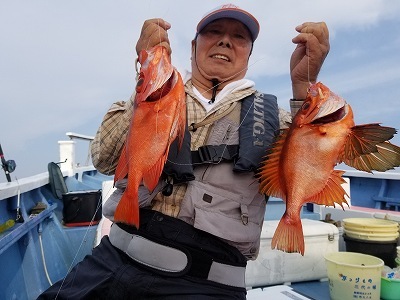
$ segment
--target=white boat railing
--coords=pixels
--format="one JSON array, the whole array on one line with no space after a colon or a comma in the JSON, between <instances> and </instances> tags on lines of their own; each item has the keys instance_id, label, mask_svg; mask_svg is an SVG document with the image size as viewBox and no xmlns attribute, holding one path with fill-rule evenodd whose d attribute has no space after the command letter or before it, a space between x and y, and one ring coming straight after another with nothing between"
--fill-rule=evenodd
<instances>
[{"instance_id":1,"label":"white boat railing","mask_svg":"<svg viewBox=\"0 0 400 300\"><path fill-rule=\"evenodd\" d=\"M66 134L71 140L58 141L59 147L59 156L60 168L64 177L76 175L78 181L82 181L82 176L85 172L95 170L93 165L86 163L82 165L76 162L76 140L83 140L91 142L94 137L92 136L84 135L71 132L67 132ZM0 201L35 189L45 185L49 183L49 175L47 171L36 175L19 179L15 181L0 183Z\"/></svg>"}]
</instances>

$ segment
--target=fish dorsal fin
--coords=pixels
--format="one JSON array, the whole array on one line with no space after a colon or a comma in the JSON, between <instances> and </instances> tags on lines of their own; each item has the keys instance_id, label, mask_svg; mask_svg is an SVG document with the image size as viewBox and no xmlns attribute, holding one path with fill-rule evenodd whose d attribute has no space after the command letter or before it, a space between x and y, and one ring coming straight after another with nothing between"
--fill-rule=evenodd
<instances>
[{"instance_id":1,"label":"fish dorsal fin","mask_svg":"<svg viewBox=\"0 0 400 300\"><path fill-rule=\"evenodd\" d=\"M286 199L286 196L282 189L280 182L280 169L279 167L282 148L287 136L289 129L284 129L272 146L272 147L265 157L263 164L260 168L258 174L259 179L260 183L259 189L260 193L279 198Z\"/></svg>"},{"instance_id":2,"label":"fish dorsal fin","mask_svg":"<svg viewBox=\"0 0 400 300\"><path fill-rule=\"evenodd\" d=\"M306 200L306 202L310 202L315 203L321 205L331 206L335 206L335 203L339 204L343 209L343 203L348 204L344 196L348 196L347 194L341 185L346 182L342 177L343 172L345 171L333 170L323 190L317 194Z\"/></svg>"},{"instance_id":3,"label":"fish dorsal fin","mask_svg":"<svg viewBox=\"0 0 400 300\"><path fill-rule=\"evenodd\" d=\"M165 164L167 159L169 150L169 146L168 146L165 152L160 158L154 165L154 166L147 171L143 174L143 183L151 193L154 190L158 183Z\"/></svg>"},{"instance_id":4,"label":"fish dorsal fin","mask_svg":"<svg viewBox=\"0 0 400 300\"><path fill-rule=\"evenodd\" d=\"M346 141L342 154L339 158L340 162L343 162L348 165L362 171L371 172L372 170L381 171L385 171L391 169L400 165L400 149L399 147L388 142L394 135L396 131L394 128L382 126L376 123L374 124L369 124L354 126L351 131Z\"/></svg>"}]
</instances>

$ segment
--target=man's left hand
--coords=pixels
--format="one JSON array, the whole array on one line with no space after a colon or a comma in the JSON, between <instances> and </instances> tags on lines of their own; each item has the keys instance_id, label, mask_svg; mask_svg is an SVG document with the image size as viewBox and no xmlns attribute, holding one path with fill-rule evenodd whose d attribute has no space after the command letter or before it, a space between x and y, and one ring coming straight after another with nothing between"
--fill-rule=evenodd
<instances>
[{"instance_id":1,"label":"man's left hand","mask_svg":"<svg viewBox=\"0 0 400 300\"><path fill-rule=\"evenodd\" d=\"M291 41L298 45L291 56L290 67L293 92L293 97L299 99L305 98L309 84L311 83L315 83L320 70L330 48L329 39L329 32L327 26L324 22L307 22L296 27L296 31L300 33Z\"/></svg>"}]
</instances>

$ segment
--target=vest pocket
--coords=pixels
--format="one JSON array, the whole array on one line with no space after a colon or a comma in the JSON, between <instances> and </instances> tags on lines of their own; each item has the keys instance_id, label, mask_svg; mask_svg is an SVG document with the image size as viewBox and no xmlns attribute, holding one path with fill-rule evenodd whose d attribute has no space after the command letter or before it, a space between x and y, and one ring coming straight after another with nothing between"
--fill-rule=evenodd
<instances>
[{"instance_id":1,"label":"vest pocket","mask_svg":"<svg viewBox=\"0 0 400 300\"><path fill-rule=\"evenodd\" d=\"M191 181L188 185L188 189L183 200L178 218L179 218L191 224L196 228L210 233L216 236L229 241L241 243L246 242L253 242L259 238L260 230L260 219L262 222L264 211L261 202L259 205L245 204L242 195L204 183L197 181Z\"/></svg>"}]
</instances>

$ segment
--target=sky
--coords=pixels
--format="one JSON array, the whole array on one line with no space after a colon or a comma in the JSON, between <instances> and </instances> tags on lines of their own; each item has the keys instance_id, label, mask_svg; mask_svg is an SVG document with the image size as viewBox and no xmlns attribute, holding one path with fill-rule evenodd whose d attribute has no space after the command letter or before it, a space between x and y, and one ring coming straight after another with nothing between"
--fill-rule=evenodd
<instances>
[{"instance_id":1,"label":"sky","mask_svg":"<svg viewBox=\"0 0 400 300\"><path fill-rule=\"evenodd\" d=\"M123 0L0 0L0 141L6 159L14 159L18 167L11 175L13 180L47 171L47 164L52 161L59 162L58 140L67 140L66 131L94 136L104 115L113 102L128 99L135 87L135 47L143 22L147 19L160 17L172 24L169 34L172 50L172 62L181 71L190 68L190 43L194 36L197 23L206 12L228 1L205 0L201 1L176 0L172 1L150 0L145 1ZM289 109L288 99L292 97L289 70L290 55L296 46L290 41L298 34L294 28L301 23L309 21L325 21L330 31L330 52L319 75L319 80L345 99L353 108L356 124L379 123L400 129L400 0L318 0L235 1L231 2L251 12L259 21L261 30L250 59L247 77L255 82L259 91L276 95L281 108ZM78 142L77 161L84 165L88 152L88 142ZM400 133L391 141L400 146ZM0 174L0 182L6 182L5 174Z\"/></svg>"}]
</instances>

